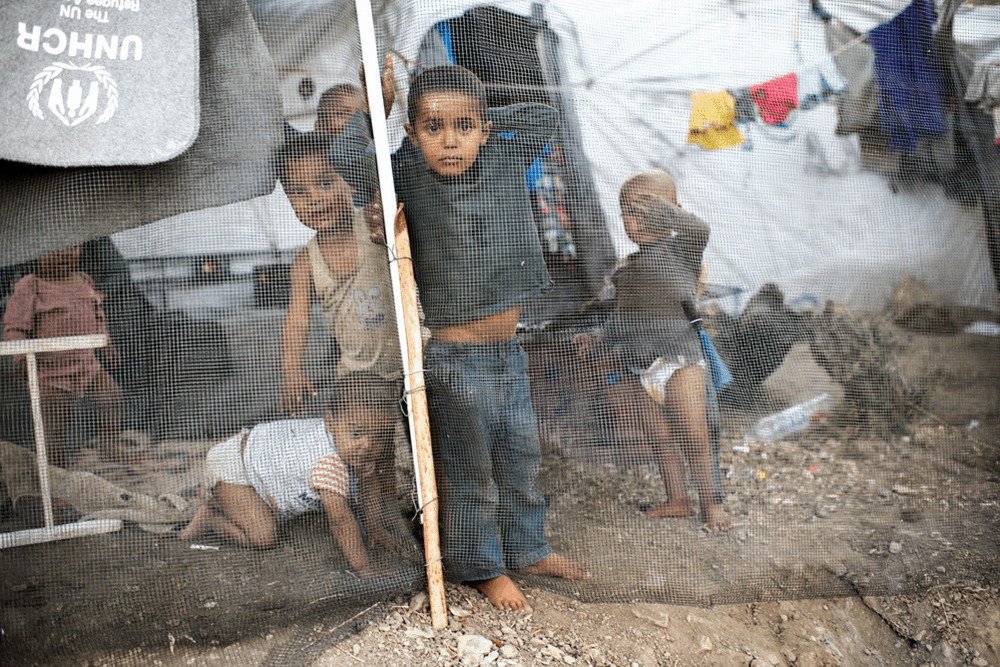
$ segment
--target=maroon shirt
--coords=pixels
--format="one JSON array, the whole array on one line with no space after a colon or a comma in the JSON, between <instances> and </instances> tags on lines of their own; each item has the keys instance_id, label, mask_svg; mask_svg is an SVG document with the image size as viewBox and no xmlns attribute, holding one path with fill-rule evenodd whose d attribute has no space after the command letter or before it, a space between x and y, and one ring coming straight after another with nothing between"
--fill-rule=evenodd
<instances>
[{"instance_id":1,"label":"maroon shirt","mask_svg":"<svg viewBox=\"0 0 1000 667\"><path fill-rule=\"evenodd\" d=\"M7 304L3 319L2 339L6 341L108 333L106 321L101 305L101 296L88 274L77 272L84 282L76 285L59 285L48 282L31 273L18 281ZM79 394L102 368L93 349L41 353L37 355L39 384Z\"/></svg>"}]
</instances>

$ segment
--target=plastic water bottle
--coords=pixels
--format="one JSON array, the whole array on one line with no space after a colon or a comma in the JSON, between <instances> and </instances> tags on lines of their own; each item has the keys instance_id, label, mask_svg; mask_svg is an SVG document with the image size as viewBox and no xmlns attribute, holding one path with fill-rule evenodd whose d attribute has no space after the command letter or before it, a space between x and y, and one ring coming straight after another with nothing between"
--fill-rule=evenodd
<instances>
[{"instance_id":1,"label":"plastic water bottle","mask_svg":"<svg viewBox=\"0 0 1000 667\"><path fill-rule=\"evenodd\" d=\"M762 418L755 425L753 431L757 439L765 441L775 441L806 429L812 424L813 418L826 412L832 403L831 397L827 392L819 395L774 414Z\"/></svg>"}]
</instances>

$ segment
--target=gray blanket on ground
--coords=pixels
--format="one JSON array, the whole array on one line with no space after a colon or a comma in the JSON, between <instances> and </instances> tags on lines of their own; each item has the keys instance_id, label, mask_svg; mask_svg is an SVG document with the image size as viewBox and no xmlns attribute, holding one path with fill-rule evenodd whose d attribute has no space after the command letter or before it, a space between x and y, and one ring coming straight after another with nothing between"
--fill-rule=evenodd
<instances>
[{"instance_id":1,"label":"gray blanket on ground","mask_svg":"<svg viewBox=\"0 0 1000 667\"><path fill-rule=\"evenodd\" d=\"M97 475L82 470L72 471L50 465L48 467L52 497L66 501L82 514L84 519L120 519L138 523L143 529L153 532L165 532L171 530L173 525L189 521L200 501L191 502L176 494L166 493L156 496L118 486ZM36 457L33 452L8 442L0 441L0 474L11 503L23 496L41 496L41 491Z\"/></svg>"}]
</instances>

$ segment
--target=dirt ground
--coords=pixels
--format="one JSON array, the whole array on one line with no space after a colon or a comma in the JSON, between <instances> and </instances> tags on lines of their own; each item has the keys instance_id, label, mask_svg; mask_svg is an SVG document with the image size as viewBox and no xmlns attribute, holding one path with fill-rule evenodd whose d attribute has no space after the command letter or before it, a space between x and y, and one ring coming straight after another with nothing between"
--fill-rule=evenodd
<instances>
[{"instance_id":1,"label":"dirt ground","mask_svg":"<svg viewBox=\"0 0 1000 667\"><path fill-rule=\"evenodd\" d=\"M858 437L826 423L780 443L761 443L743 435L759 414L837 387L810 358L807 346L797 346L751 401L725 410L720 458L733 528L725 535L709 534L693 519L647 520L641 506L662 498L662 486L653 468L600 443L558 389L558 378L539 387L536 404L547 449L540 485L549 503L549 536L556 549L588 564L594 579L582 583L523 580L534 611L528 614L496 611L470 588L448 584L449 629L431 631L424 599L412 593L421 576L418 553L396 563L395 575L374 588L355 578L323 537L322 520L309 516L291 525L287 542L271 553L249 552L208 538L198 547L130 528L118 534L0 551L0 660L3 664L86 665L460 665L779 665L783 666L868 665L1000 665L1000 338L962 333L939 335L898 331L900 372L910 383L926 385L927 395L907 434L883 440Z\"/></svg>"}]
</instances>

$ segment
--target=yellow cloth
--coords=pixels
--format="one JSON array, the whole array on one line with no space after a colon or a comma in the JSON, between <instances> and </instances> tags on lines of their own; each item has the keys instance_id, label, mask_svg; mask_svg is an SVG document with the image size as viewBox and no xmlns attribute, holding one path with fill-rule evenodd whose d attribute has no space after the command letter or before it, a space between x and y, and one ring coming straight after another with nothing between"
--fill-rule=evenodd
<instances>
[{"instance_id":1,"label":"yellow cloth","mask_svg":"<svg viewBox=\"0 0 1000 667\"><path fill-rule=\"evenodd\" d=\"M709 150L733 147L744 142L744 137L734 124L735 114L735 100L729 93L723 90L715 92L691 92L692 109L690 114L688 143L696 143Z\"/></svg>"}]
</instances>

